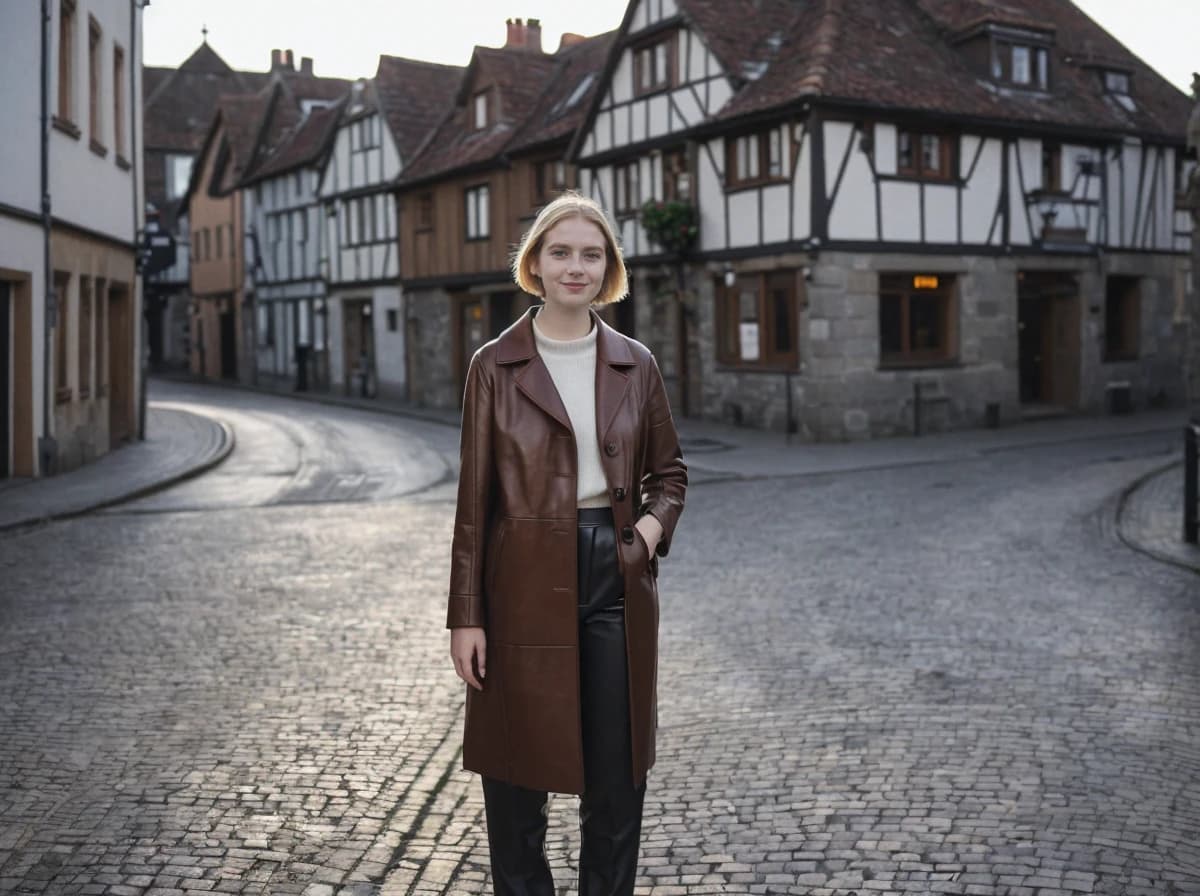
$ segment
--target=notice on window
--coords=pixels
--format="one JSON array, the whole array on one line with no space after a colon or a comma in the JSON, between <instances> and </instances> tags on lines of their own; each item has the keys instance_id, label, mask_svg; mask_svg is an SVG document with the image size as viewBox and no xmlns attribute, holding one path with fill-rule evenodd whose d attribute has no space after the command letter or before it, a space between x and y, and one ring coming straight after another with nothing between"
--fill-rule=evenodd
<instances>
[{"instance_id":1,"label":"notice on window","mask_svg":"<svg viewBox=\"0 0 1200 896\"><path fill-rule=\"evenodd\" d=\"M759 324L753 321L739 323L740 357L742 361L755 361L759 359Z\"/></svg>"}]
</instances>

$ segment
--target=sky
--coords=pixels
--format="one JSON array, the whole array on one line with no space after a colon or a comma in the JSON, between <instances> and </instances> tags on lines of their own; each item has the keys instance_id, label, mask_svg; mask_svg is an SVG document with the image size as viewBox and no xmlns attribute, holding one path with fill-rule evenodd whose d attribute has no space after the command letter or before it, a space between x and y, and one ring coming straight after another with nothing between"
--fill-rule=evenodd
<instances>
[{"instance_id":1,"label":"sky","mask_svg":"<svg viewBox=\"0 0 1200 896\"><path fill-rule=\"evenodd\" d=\"M619 27L628 0L334 0L153 0L144 13L144 63L175 68L202 42L202 28L207 26L209 44L235 69L267 71L272 48L293 49L295 57L312 56L316 75L351 78L373 76L380 53L466 66L474 45L502 46L506 37L506 17L540 18L545 50L554 51L564 30L590 36ZM1140 57L1186 93L1190 88L1192 71L1200 70L1200 0L1076 0L1076 4Z\"/></svg>"}]
</instances>

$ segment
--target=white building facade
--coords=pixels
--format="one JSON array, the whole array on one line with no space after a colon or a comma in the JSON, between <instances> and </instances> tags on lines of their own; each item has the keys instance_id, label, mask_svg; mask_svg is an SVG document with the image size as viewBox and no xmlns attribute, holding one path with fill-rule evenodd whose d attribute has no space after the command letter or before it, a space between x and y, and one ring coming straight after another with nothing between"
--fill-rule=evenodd
<instances>
[{"instance_id":1,"label":"white building facade","mask_svg":"<svg viewBox=\"0 0 1200 896\"><path fill-rule=\"evenodd\" d=\"M142 227L141 148L141 6L124 0L49 0L42 4L5 4L0 13L0 62L15 121L23 122L0 151L0 475L30 476L69 470L140 434L141 293L134 249ZM44 188L50 207L43 211L39 197ZM40 90L43 68L48 80L48 91Z\"/></svg>"}]
</instances>

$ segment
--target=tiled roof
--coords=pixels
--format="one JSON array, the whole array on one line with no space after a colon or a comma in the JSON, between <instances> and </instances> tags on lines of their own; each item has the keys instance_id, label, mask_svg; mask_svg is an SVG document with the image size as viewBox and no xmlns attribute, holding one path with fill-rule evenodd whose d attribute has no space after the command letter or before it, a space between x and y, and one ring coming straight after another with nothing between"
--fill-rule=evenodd
<instances>
[{"instance_id":1,"label":"tiled roof","mask_svg":"<svg viewBox=\"0 0 1200 896\"><path fill-rule=\"evenodd\" d=\"M515 153L570 136L580 125L598 86L605 61L616 35L615 30L586 39L555 54L557 65L552 78L533 110L506 148L508 153Z\"/></svg>"},{"instance_id":2,"label":"tiled roof","mask_svg":"<svg viewBox=\"0 0 1200 896\"><path fill-rule=\"evenodd\" d=\"M247 96L222 96L217 104L222 128L222 146L215 148L217 152L228 151L228 159L219 181L208 186L222 194L233 190L248 171L260 133L268 123L265 119L270 113L275 91L269 89Z\"/></svg>"},{"instance_id":3,"label":"tiled roof","mask_svg":"<svg viewBox=\"0 0 1200 896\"><path fill-rule=\"evenodd\" d=\"M242 178L257 174L257 168L284 146L304 123L303 101L313 100L326 104L337 103L348 94L351 82L344 79L315 77L286 69L277 71L271 88L276 97L262 122L257 142L251 146L251 155L247 160L247 166L242 172Z\"/></svg>"},{"instance_id":4,"label":"tiled roof","mask_svg":"<svg viewBox=\"0 0 1200 896\"><path fill-rule=\"evenodd\" d=\"M1131 132L1171 139L1180 139L1191 104L1184 94L1151 69L1068 0L677 0L681 12L732 78L736 92L716 117L726 120L789 106L809 98L857 105L1086 130ZM974 28L988 22L1043 30L1052 42L1050 86L1047 92L1001 87L974 69L957 41ZM1105 93L1097 66L1118 67L1132 72L1132 110Z\"/></svg>"},{"instance_id":5,"label":"tiled roof","mask_svg":"<svg viewBox=\"0 0 1200 896\"><path fill-rule=\"evenodd\" d=\"M219 97L224 94L252 93L266 85L270 77L269 73L240 72L230 68L208 44L204 42L178 69L145 67L143 81L145 141L146 149L160 149L194 153L201 149Z\"/></svg>"},{"instance_id":6,"label":"tiled roof","mask_svg":"<svg viewBox=\"0 0 1200 896\"><path fill-rule=\"evenodd\" d=\"M384 116L404 162L413 157L423 141L452 103L464 70L462 66L444 65L390 56L381 55L374 81L375 91Z\"/></svg>"},{"instance_id":7,"label":"tiled roof","mask_svg":"<svg viewBox=\"0 0 1200 896\"><path fill-rule=\"evenodd\" d=\"M314 109L293 129L281 138L280 145L261 162L242 183L247 184L296 169L303 166L318 164L330 148L343 107L343 101L338 101L333 105Z\"/></svg>"}]
</instances>

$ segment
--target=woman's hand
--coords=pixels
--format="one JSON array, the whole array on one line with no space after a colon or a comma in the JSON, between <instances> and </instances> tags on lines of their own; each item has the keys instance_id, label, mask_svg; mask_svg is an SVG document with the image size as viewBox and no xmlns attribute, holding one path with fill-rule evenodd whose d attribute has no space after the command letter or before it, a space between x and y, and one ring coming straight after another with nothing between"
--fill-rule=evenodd
<instances>
[{"instance_id":1,"label":"woman's hand","mask_svg":"<svg viewBox=\"0 0 1200 896\"><path fill-rule=\"evenodd\" d=\"M635 525L647 545L649 557L653 557L659 542L664 534L664 530L657 518L648 513L636 520Z\"/></svg>"},{"instance_id":2,"label":"woman's hand","mask_svg":"<svg viewBox=\"0 0 1200 896\"><path fill-rule=\"evenodd\" d=\"M457 675L465 682L476 689L482 691L486 670L486 636L483 627L456 627L451 630L451 655Z\"/></svg>"}]
</instances>

